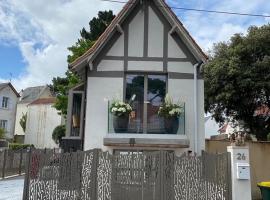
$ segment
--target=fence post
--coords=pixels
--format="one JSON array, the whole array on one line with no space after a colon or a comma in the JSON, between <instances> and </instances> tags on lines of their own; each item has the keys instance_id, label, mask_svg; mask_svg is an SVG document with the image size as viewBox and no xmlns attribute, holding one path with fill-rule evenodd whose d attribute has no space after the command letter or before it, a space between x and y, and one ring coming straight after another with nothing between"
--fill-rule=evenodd
<instances>
[{"instance_id":1,"label":"fence post","mask_svg":"<svg viewBox=\"0 0 270 200\"><path fill-rule=\"evenodd\" d=\"M97 170L99 162L99 154L100 150L98 149L94 149L93 152L93 160L91 172L92 173L91 178L91 180L93 184L92 183L92 188L91 199L95 200L98 199L97 194L98 185L96 184L98 184L97 179Z\"/></svg>"},{"instance_id":2,"label":"fence post","mask_svg":"<svg viewBox=\"0 0 270 200\"><path fill-rule=\"evenodd\" d=\"M22 167L23 153L23 149L20 150L20 155L19 168L19 174L20 176L22 171Z\"/></svg>"},{"instance_id":3,"label":"fence post","mask_svg":"<svg viewBox=\"0 0 270 200\"><path fill-rule=\"evenodd\" d=\"M2 178L5 178L5 173L6 163L8 150L6 148L4 151L4 156L3 165L2 174Z\"/></svg>"},{"instance_id":4,"label":"fence post","mask_svg":"<svg viewBox=\"0 0 270 200\"><path fill-rule=\"evenodd\" d=\"M227 151L231 153L231 170L232 190L232 200L238 200L240 199L251 200L251 184L250 177L249 156L249 148L244 146L227 146ZM244 176L241 175L243 174Z\"/></svg>"},{"instance_id":5,"label":"fence post","mask_svg":"<svg viewBox=\"0 0 270 200\"><path fill-rule=\"evenodd\" d=\"M30 175L31 159L32 149L30 146L29 151L27 155L26 165L25 168L26 166L25 173L24 185L23 196L23 200L27 200L29 195L29 185Z\"/></svg>"}]
</instances>

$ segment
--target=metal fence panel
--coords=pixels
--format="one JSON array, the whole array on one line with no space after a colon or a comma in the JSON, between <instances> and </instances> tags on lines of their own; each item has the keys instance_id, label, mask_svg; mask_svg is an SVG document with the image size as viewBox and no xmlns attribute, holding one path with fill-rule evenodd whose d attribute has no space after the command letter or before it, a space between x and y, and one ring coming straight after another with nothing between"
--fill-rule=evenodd
<instances>
[{"instance_id":1,"label":"metal fence panel","mask_svg":"<svg viewBox=\"0 0 270 200\"><path fill-rule=\"evenodd\" d=\"M95 149L90 151L70 153L58 153L48 150L33 150L29 157L29 164L25 181L24 198L26 200L31 199L35 200L52 199L62 200L66 199L95 200L196 200L230 200L231 198L229 157L227 153L221 154L211 154L203 153L202 156L192 156L184 154L180 157L175 156L172 152L161 151L153 152L129 152L112 155L106 152Z\"/></svg>"}]
</instances>

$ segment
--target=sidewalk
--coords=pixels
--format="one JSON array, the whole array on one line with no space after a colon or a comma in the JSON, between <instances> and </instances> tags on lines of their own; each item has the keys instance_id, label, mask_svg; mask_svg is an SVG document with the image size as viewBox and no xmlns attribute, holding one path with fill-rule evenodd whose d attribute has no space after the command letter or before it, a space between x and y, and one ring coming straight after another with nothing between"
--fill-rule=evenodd
<instances>
[{"instance_id":1,"label":"sidewalk","mask_svg":"<svg viewBox=\"0 0 270 200\"><path fill-rule=\"evenodd\" d=\"M24 180L24 176L19 176L21 177L17 177L6 179L0 180L0 200L21 200L23 195L23 188Z\"/></svg>"}]
</instances>

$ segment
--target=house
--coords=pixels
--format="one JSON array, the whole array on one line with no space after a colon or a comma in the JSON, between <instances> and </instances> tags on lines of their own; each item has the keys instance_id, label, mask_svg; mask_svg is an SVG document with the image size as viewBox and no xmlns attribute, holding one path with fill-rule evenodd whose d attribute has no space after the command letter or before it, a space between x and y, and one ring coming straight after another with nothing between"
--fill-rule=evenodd
<instances>
[{"instance_id":1,"label":"house","mask_svg":"<svg viewBox=\"0 0 270 200\"><path fill-rule=\"evenodd\" d=\"M38 148L53 148L57 146L52 139L52 133L55 127L61 124L61 116L58 114L56 109L52 107L55 100L55 98L48 85L43 86L29 87L21 91L21 97L17 105L16 121L15 132L17 140L25 143L26 144L32 144ZM27 115L25 130L23 130L20 121L22 119L23 115Z\"/></svg>"},{"instance_id":2,"label":"house","mask_svg":"<svg viewBox=\"0 0 270 200\"><path fill-rule=\"evenodd\" d=\"M16 114L16 107L18 100L18 99L20 96L16 90L11 83L1 83L0 86L0 128L4 129L6 131L5 136L8 139L12 139L14 135L15 118Z\"/></svg>"},{"instance_id":3,"label":"house","mask_svg":"<svg viewBox=\"0 0 270 200\"><path fill-rule=\"evenodd\" d=\"M40 98L30 103L27 107L27 121L26 126L25 137L24 142L27 144L32 144L37 148L56 148L59 146L52 140L52 135L54 128L62 123L62 119L58 112L53 106L53 105L55 101L55 97L50 97L48 98Z\"/></svg>"},{"instance_id":4,"label":"house","mask_svg":"<svg viewBox=\"0 0 270 200\"><path fill-rule=\"evenodd\" d=\"M64 150L77 149L86 149L98 148L112 152L135 149L140 150L151 150L160 149L173 150L180 153L187 151L199 152L204 149L204 83L201 67L207 61L207 57L191 36L177 17L163 0L130 0L124 7L92 47L83 55L69 65L69 69L81 77L84 82L70 90L69 95L67 122L67 133L62 143ZM179 118L179 126L176 132L164 131L165 119L157 114L167 92L175 101L180 101L184 106L184 111ZM132 102L132 116L129 116L128 127L125 131L116 131L114 123L115 117L108 111L114 97L127 102Z\"/></svg>"},{"instance_id":5,"label":"house","mask_svg":"<svg viewBox=\"0 0 270 200\"><path fill-rule=\"evenodd\" d=\"M29 87L21 91L20 94L21 96L17 105L16 119L15 128L15 135L19 137L24 137L25 133L23 129L20 124L20 121L24 114L27 114L28 107L27 106L34 101L40 98L47 98L52 97L52 95L49 87L45 85L46 86L41 86Z\"/></svg>"}]
</instances>

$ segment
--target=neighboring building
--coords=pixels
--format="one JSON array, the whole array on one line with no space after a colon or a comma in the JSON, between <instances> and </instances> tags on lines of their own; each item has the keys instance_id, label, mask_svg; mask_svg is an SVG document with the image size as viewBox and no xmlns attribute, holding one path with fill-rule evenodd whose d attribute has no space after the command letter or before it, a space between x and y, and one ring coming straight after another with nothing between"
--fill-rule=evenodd
<instances>
[{"instance_id":1,"label":"neighboring building","mask_svg":"<svg viewBox=\"0 0 270 200\"><path fill-rule=\"evenodd\" d=\"M75 149L86 149L99 148L110 151L131 149L148 150L162 149L175 150L178 154L188 150L199 152L205 148L204 119L204 82L200 67L207 61L207 57L193 39L173 12L168 7L164 0L132 0L127 3L122 10L96 42L94 46L69 66L70 70L79 74L84 82L70 91L69 98L69 106L67 118L67 136L63 141L64 150ZM178 133L164 132L165 121L157 113L166 93L172 96L174 100L183 102L185 106L185 111L180 118ZM113 120L108 108L111 100L117 96L124 101L128 101L134 96L133 107L134 111L132 119L130 118L127 131L123 133L113 131Z\"/></svg>"},{"instance_id":2,"label":"neighboring building","mask_svg":"<svg viewBox=\"0 0 270 200\"><path fill-rule=\"evenodd\" d=\"M27 106L34 101L40 98L47 98L52 97L52 94L49 87L45 85L46 86L43 86L29 87L21 91L20 94L21 96L17 105L16 119L15 130L15 135L24 136L25 134L20 124L20 119L22 118L23 114L26 114L28 109L28 107Z\"/></svg>"},{"instance_id":3,"label":"neighboring building","mask_svg":"<svg viewBox=\"0 0 270 200\"><path fill-rule=\"evenodd\" d=\"M12 85L11 83L1 83L0 86L0 128L3 128L6 132L6 138L11 139L13 138L14 134L14 130L16 114L16 107L18 100L18 99L20 96L16 90Z\"/></svg>"},{"instance_id":4,"label":"neighboring building","mask_svg":"<svg viewBox=\"0 0 270 200\"><path fill-rule=\"evenodd\" d=\"M56 112L58 112L53 106L55 100L54 96L49 98L40 98L34 101L27 106L27 120L25 136L25 143L28 144L33 144L37 148L54 148L59 146L52 140L52 133L55 127L61 124L61 116Z\"/></svg>"},{"instance_id":5,"label":"neighboring building","mask_svg":"<svg viewBox=\"0 0 270 200\"><path fill-rule=\"evenodd\" d=\"M25 89L21 91L21 97L17 105L16 124L15 133L17 138L24 137L24 143L29 144L33 144L37 148L53 148L57 146L52 139L52 133L55 127L61 124L61 116L58 114L56 109L52 107L55 100L54 96L51 91L49 87L47 85L43 86L31 87ZM23 114L27 114L26 128L25 133L20 124L20 119L22 118Z\"/></svg>"}]
</instances>

